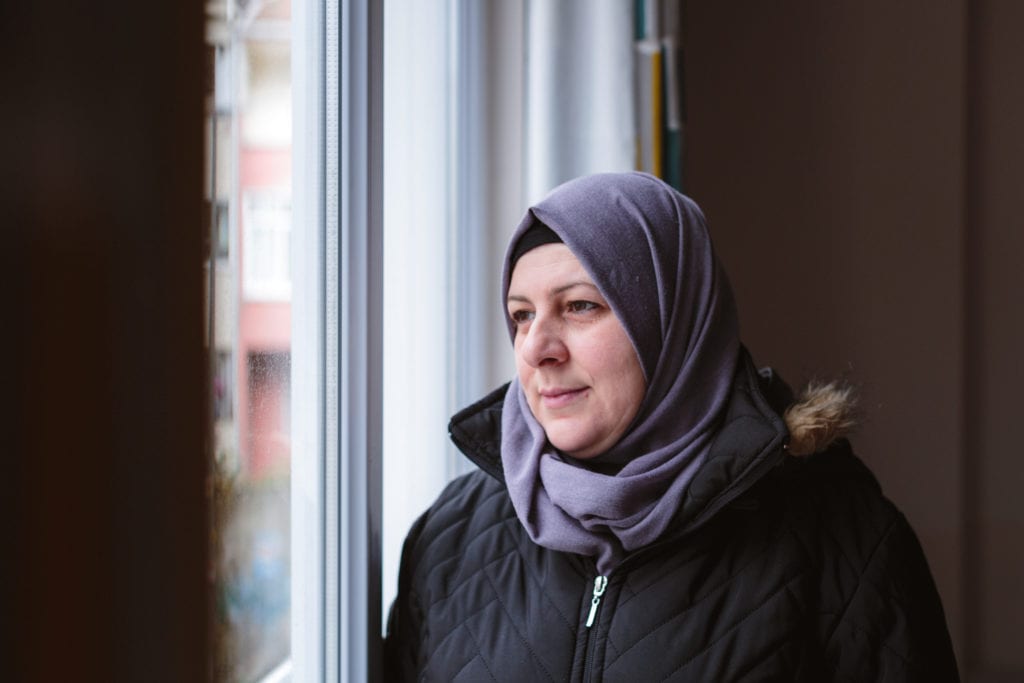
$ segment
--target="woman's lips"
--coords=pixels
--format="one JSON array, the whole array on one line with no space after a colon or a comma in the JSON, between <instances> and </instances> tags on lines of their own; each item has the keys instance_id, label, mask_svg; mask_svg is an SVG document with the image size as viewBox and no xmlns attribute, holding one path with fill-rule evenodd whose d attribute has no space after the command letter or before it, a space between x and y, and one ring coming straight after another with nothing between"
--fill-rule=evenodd
<instances>
[{"instance_id":1,"label":"woman's lips","mask_svg":"<svg viewBox=\"0 0 1024 683\"><path fill-rule=\"evenodd\" d=\"M540 391L542 405L546 408L551 409L558 409L569 405L582 396L586 390L586 387L572 389L548 389Z\"/></svg>"}]
</instances>

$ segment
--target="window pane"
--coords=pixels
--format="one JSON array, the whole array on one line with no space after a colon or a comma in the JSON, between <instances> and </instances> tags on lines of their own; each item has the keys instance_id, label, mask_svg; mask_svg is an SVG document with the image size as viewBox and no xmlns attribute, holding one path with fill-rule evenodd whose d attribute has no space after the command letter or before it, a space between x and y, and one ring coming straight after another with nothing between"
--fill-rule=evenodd
<instances>
[{"instance_id":1,"label":"window pane","mask_svg":"<svg viewBox=\"0 0 1024 683\"><path fill-rule=\"evenodd\" d=\"M214 680L254 681L287 667L290 653L289 506L291 343L291 150L290 1L208 2L207 38L212 75L208 97L207 152L210 260L208 266L212 383L213 457L211 462L213 623Z\"/></svg>"}]
</instances>

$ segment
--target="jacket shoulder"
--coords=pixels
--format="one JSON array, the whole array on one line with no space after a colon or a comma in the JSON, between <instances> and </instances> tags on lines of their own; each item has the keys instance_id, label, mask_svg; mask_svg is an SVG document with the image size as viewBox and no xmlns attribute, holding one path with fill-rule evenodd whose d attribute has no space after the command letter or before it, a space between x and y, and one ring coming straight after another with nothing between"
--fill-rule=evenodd
<instances>
[{"instance_id":1,"label":"jacket shoulder","mask_svg":"<svg viewBox=\"0 0 1024 683\"><path fill-rule=\"evenodd\" d=\"M398 594L389 614L385 650L385 680L414 680L420 678L429 653L425 649L436 605L451 593L462 577L472 575L492 552L498 535L493 533L510 519L516 520L503 485L480 470L475 470L450 481L431 506L414 522L404 542L399 575Z\"/></svg>"},{"instance_id":2,"label":"jacket shoulder","mask_svg":"<svg viewBox=\"0 0 1024 683\"><path fill-rule=\"evenodd\" d=\"M431 565L443 562L455 554L464 551L490 529L504 522L515 520L515 514L503 485L482 471L478 469L454 479L444 488L435 501L415 523L407 538L403 554L414 567L424 563Z\"/></svg>"},{"instance_id":3,"label":"jacket shoulder","mask_svg":"<svg viewBox=\"0 0 1024 683\"><path fill-rule=\"evenodd\" d=\"M784 467L784 483L779 487L792 531L819 571L819 632L825 660L836 673L857 680L880 680L892 675L899 680L957 681L957 670L941 602L920 543L906 517L884 494L876 478L843 439L825 451L806 458L789 458Z\"/></svg>"},{"instance_id":4,"label":"jacket shoulder","mask_svg":"<svg viewBox=\"0 0 1024 683\"><path fill-rule=\"evenodd\" d=\"M486 473L477 471L454 480L418 522L405 543L399 582L399 594L392 611L386 642L388 677L392 680L490 680L496 671L500 680L569 680L580 600L588 580L567 555L549 551L533 543L517 518L504 486Z\"/></svg>"}]
</instances>

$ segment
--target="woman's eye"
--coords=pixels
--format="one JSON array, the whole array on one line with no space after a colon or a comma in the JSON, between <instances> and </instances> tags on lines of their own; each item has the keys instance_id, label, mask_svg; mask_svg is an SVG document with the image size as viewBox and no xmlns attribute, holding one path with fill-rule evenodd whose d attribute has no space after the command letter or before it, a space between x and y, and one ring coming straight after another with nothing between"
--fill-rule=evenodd
<instances>
[{"instance_id":1,"label":"woman's eye","mask_svg":"<svg viewBox=\"0 0 1024 683\"><path fill-rule=\"evenodd\" d=\"M573 301L568 303L568 310L573 313L581 313L595 310L600 307L596 303L588 301Z\"/></svg>"},{"instance_id":2,"label":"woman's eye","mask_svg":"<svg viewBox=\"0 0 1024 683\"><path fill-rule=\"evenodd\" d=\"M510 317L514 323L519 324L526 322L532 318L532 311L524 310L523 309L510 312Z\"/></svg>"}]
</instances>

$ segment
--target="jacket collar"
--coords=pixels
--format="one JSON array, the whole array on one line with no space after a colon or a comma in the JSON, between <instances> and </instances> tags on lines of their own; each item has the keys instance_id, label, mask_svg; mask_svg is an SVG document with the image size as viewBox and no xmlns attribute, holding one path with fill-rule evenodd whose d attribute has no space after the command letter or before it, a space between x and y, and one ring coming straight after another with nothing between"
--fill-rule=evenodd
<instances>
[{"instance_id":1,"label":"jacket collar","mask_svg":"<svg viewBox=\"0 0 1024 683\"><path fill-rule=\"evenodd\" d=\"M501 437L501 419L503 402L510 383L506 383L474 403L455 414L449 422L449 435L454 444L475 464L482 470L504 483L504 476L500 453Z\"/></svg>"}]
</instances>

